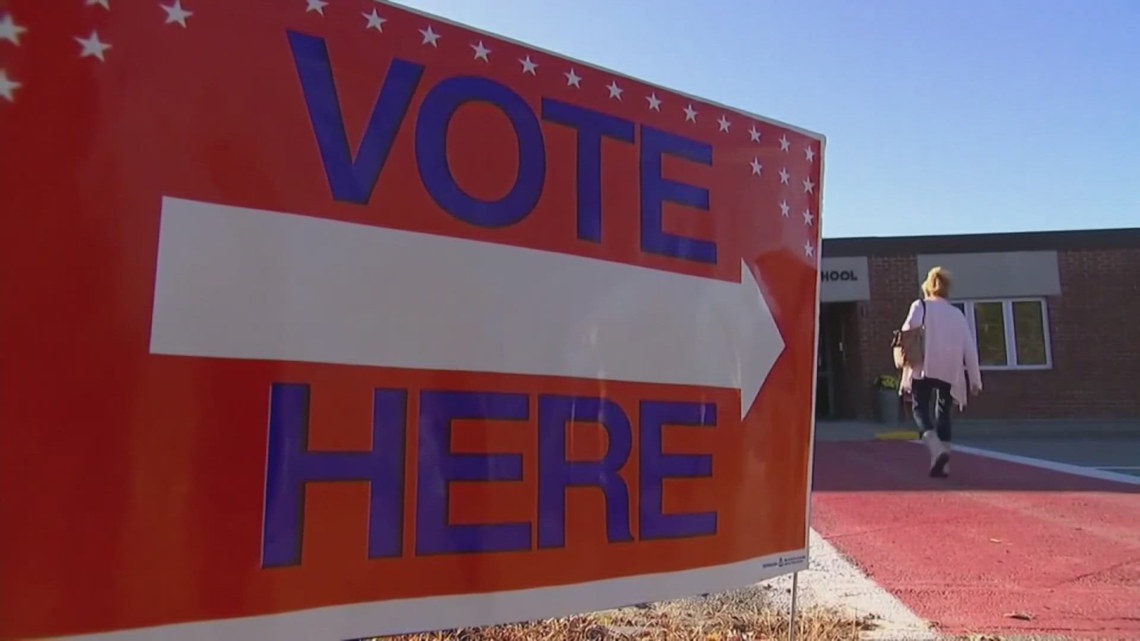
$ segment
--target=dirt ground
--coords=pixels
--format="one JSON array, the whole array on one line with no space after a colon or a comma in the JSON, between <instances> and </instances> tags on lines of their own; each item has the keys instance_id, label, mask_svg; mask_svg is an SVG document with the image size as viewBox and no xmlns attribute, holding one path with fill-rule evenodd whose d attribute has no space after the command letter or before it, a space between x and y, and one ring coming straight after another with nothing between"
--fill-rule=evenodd
<instances>
[{"instance_id":1,"label":"dirt ground","mask_svg":"<svg viewBox=\"0 0 1140 641\"><path fill-rule=\"evenodd\" d=\"M764 590L754 587L698 598L672 601L536 622L390 637L383 637L384 641L533 641L538 640L563 641L754 641L787 639L789 618L786 608L767 605ZM862 631L873 629L874 621L860 620L822 609L800 611L797 620L797 639L801 641L857 641Z\"/></svg>"}]
</instances>

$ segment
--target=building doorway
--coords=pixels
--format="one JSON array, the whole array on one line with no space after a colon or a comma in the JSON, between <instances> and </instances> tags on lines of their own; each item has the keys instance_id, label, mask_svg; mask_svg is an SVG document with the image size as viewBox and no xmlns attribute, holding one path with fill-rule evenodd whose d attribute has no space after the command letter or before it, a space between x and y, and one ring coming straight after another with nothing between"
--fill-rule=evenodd
<instances>
[{"instance_id":1,"label":"building doorway","mask_svg":"<svg viewBox=\"0 0 1140 641\"><path fill-rule=\"evenodd\" d=\"M816 369L816 417L820 420L846 419L852 417L848 379L857 366L851 357L852 347L848 341L855 335L851 326L855 319L855 303L823 303L820 308L818 346Z\"/></svg>"}]
</instances>

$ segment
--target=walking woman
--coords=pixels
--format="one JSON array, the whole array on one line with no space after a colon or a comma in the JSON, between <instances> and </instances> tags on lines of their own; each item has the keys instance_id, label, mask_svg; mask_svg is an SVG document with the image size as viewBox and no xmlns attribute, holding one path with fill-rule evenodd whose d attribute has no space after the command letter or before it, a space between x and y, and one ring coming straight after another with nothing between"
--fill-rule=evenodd
<instances>
[{"instance_id":1,"label":"walking woman","mask_svg":"<svg viewBox=\"0 0 1140 641\"><path fill-rule=\"evenodd\" d=\"M924 334L922 363L904 366L899 388L911 394L914 418L920 434L930 453L930 477L948 477L951 439L951 413L955 404L961 409L966 406L967 392L976 395L983 390L976 343L965 315L948 301L951 285L951 275L940 267L933 267L921 285L923 298L914 302L902 327L903 332L921 326Z\"/></svg>"}]
</instances>

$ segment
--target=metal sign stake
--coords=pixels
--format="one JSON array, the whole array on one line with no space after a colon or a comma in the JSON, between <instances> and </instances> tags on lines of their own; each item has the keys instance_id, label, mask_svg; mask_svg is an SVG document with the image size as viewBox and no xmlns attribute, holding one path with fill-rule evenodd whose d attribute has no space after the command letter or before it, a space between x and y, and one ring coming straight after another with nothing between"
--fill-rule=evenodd
<instances>
[{"instance_id":1,"label":"metal sign stake","mask_svg":"<svg viewBox=\"0 0 1140 641\"><path fill-rule=\"evenodd\" d=\"M791 598L789 620L789 624L788 641L795 641L796 637L797 619L797 608L798 578L799 572L793 572L791 592Z\"/></svg>"}]
</instances>

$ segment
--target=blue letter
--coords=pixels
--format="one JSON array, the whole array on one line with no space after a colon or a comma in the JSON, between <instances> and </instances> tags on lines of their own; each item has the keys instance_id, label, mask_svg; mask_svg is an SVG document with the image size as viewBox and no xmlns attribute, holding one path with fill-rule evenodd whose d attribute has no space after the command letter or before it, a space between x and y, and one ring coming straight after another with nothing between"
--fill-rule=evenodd
<instances>
[{"instance_id":1,"label":"blue letter","mask_svg":"<svg viewBox=\"0 0 1140 641\"><path fill-rule=\"evenodd\" d=\"M627 486L618 473L628 459L632 446L632 435L628 419L618 405L606 399L545 395L539 397L539 503L538 544L540 548L565 546L566 489L570 487L599 487L605 495L607 539L610 543L632 541L629 518L629 495ZM566 431L568 424L596 422L606 429L609 443L608 450L600 462L569 462L566 458Z\"/></svg>"},{"instance_id":2,"label":"blue letter","mask_svg":"<svg viewBox=\"0 0 1140 641\"><path fill-rule=\"evenodd\" d=\"M542 193L545 177L545 148L539 123L524 100L506 86L485 78L473 77L455 77L441 81L425 97L419 113L416 129L416 155L420 176L430 195L440 207L454 217L473 225L490 228L506 227L523 220L535 207ZM484 201L471 197L456 183L447 159L447 129L454 114L464 103L482 101L498 107L509 119L515 132L518 151L518 169L514 184L508 194L498 201ZM483 149L483 154L496 154L496 149Z\"/></svg>"},{"instance_id":3,"label":"blue letter","mask_svg":"<svg viewBox=\"0 0 1140 641\"><path fill-rule=\"evenodd\" d=\"M398 59L393 59L359 147L355 162L351 156L327 50L323 39L288 30L287 35L332 194L336 200L360 204L368 202L423 72L423 66Z\"/></svg>"},{"instance_id":4,"label":"blue letter","mask_svg":"<svg viewBox=\"0 0 1140 641\"><path fill-rule=\"evenodd\" d=\"M406 411L406 393L401 390L375 390L373 399L372 450L362 452L312 452L307 449L309 422L309 386L299 384L273 384L271 388L263 543L263 568L296 565L301 561L305 484L319 482L370 482L370 499L368 545L368 558L399 557L402 551L404 450Z\"/></svg>"},{"instance_id":5,"label":"blue letter","mask_svg":"<svg viewBox=\"0 0 1140 641\"><path fill-rule=\"evenodd\" d=\"M634 142L635 130L632 122L598 112L549 99L542 98L543 119L577 129L577 234L580 239L601 243L601 146L603 136L630 143Z\"/></svg>"},{"instance_id":6,"label":"blue letter","mask_svg":"<svg viewBox=\"0 0 1140 641\"><path fill-rule=\"evenodd\" d=\"M663 202L671 202L703 210L709 210L709 193L706 189L666 179L662 176L662 155L667 153L707 165L712 165L712 146L642 125L641 129L640 182L641 212L641 249L647 252L715 265L717 261L717 248L714 242L698 240L674 235L663 231Z\"/></svg>"},{"instance_id":7,"label":"blue letter","mask_svg":"<svg viewBox=\"0 0 1140 641\"><path fill-rule=\"evenodd\" d=\"M418 475L416 533L416 555L478 553L529 550L531 546L531 523L518 523L487 525L449 525L449 483L456 482L523 481L522 456L518 454L451 454L451 433L453 420L526 420L529 416L529 398L524 394L429 391L422 391L420 399Z\"/></svg>"},{"instance_id":8,"label":"blue letter","mask_svg":"<svg viewBox=\"0 0 1140 641\"><path fill-rule=\"evenodd\" d=\"M643 401L640 407L640 423L639 538L643 540L671 538L682 538L716 534L717 516L715 512L667 515L663 513L663 479L668 478L699 478L712 476L712 455L667 455L662 452L662 433L664 425L707 426L716 427L716 405L712 404Z\"/></svg>"}]
</instances>

